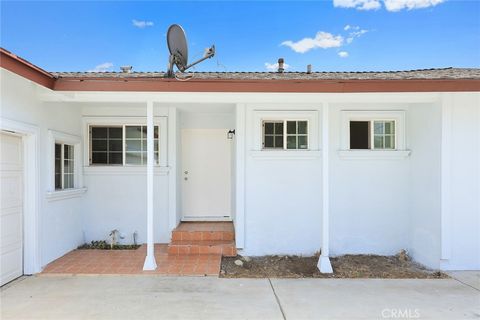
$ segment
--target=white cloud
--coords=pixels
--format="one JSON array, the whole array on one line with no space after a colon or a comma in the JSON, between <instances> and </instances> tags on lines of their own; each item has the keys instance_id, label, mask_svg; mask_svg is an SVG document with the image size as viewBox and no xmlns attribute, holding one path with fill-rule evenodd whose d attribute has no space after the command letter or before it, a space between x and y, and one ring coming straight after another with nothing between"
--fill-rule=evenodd
<instances>
[{"instance_id":1,"label":"white cloud","mask_svg":"<svg viewBox=\"0 0 480 320\"><path fill-rule=\"evenodd\" d=\"M114 66L113 63L109 62L104 62L106 63L103 63L90 70L86 71L89 72L102 72L111 71L108 69L110 69Z\"/></svg>"},{"instance_id":2,"label":"white cloud","mask_svg":"<svg viewBox=\"0 0 480 320\"><path fill-rule=\"evenodd\" d=\"M278 65L279 67L278 63L271 64L271 63L266 62L265 64L265 68L270 71L275 71L275 73L278 69ZM290 69L290 65L289 65L285 63L284 64L284 68L286 71L289 67Z\"/></svg>"},{"instance_id":3,"label":"white cloud","mask_svg":"<svg viewBox=\"0 0 480 320\"><path fill-rule=\"evenodd\" d=\"M347 24L344 28L345 31L352 30L350 29L355 30L359 30L360 28L359 26L355 26L349 25Z\"/></svg>"},{"instance_id":4,"label":"white cloud","mask_svg":"<svg viewBox=\"0 0 480 320\"><path fill-rule=\"evenodd\" d=\"M137 20L133 19L132 22L133 26L134 26L141 29L148 27L151 27L155 24L151 21Z\"/></svg>"},{"instance_id":5,"label":"white cloud","mask_svg":"<svg viewBox=\"0 0 480 320\"><path fill-rule=\"evenodd\" d=\"M290 40L282 42L281 45L287 46L296 52L300 53L304 53L312 49L319 48L323 48L323 49L336 47L340 47L343 44L344 38L340 35L335 36L330 33L321 31L316 34L315 38L305 38L296 42L290 41Z\"/></svg>"},{"instance_id":6,"label":"white cloud","mask_svg":"<svg viewBox=\"0 0 480 320\"><path fill-rule=\"evenodd\" d=\"M365 29L360 29L360 27L358 26L354 26L348 25L346 26L345 26L344 30L348 31L349 30L356 30L354 31L350 31L347 38L346 39L346 43L348 44L352 43L354 39L359 37L363 35L369 31Z\"/></svg>"},{"instance_id":7,"label":"white cloud","mask_svg":"<svg viewBox=\"0 0 480 320\"><path fill-rule=\"evenodd\" d=\"M409 10L425 8L435 6L446 1L444 0L380 0L333 0L334 7L349 8L354 8L358 10L377 10L381 8L383 3L387 11L396 12L405 9ZM346 31L350 29L345 29Z\"/></svg>"},{"instance_id":8,"label":"white cloud","mask_svg":"<svg viewBox=\"0 0 480 320\"><path fill-rule=\"evenodd\" d=\"M339 53L338 51L338 56L342 58L347 58L349 55L350 54L346 51L340 51Z\"/></svg>"},{"instance_id":9,"label":"white cloud","mask_svg":"<svg viewBox=\"0 0 480 320\"><path fill-rule=\"evenodd\" d=\"M352 32L348 35L351 37L359 37L368 32L368 30L363 29L361 30Z\"/></svg>"},{"instance_id":10,"label":"white cloud","mask_svg":"<svg viewBox=\"0 0 480 320\"><path fill-rule=\"evenodd\" d=\"M333 0L334 7L351 8L355 8L359 10L376 10L380 8L381 6L380 0Z\"/></svg>"},{"instance_id":11,"label":"white cloud","mask_svg":"<svg viewBox=\"0 0 480 320\"><path fill-rule=\"evenodd\" d=\"M408 10L425 8L435 6L445 1L443 0L384 0L385 7L388 11L392 11L394 12L399 11L403 9L408 9Z\"/></svg>"}]
</instances>

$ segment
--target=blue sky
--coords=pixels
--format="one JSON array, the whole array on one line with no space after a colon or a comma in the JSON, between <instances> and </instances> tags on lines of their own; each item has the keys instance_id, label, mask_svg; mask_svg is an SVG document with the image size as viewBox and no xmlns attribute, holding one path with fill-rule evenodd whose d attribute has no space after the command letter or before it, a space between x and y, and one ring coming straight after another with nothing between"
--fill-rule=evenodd
<instances>
[{"instance_id":1,"label":"blue sky","mask_svg":"<svg viewBox=\"0 0 480 320\"><path fill-rule=\"evenodd\" d=\"M1 1L1 46L49 71L119 70L120 65L133 65L135 71L152 71L165 70L168 58L165 36L168 26L173 23L181 24L187 32L191 61L202 56L203 50L212 44L216 44L217 52L215 57L199 65L196 71L266 71L274 65L279 57L284 57L289 71L305 71L307 64L312 64L314 71L396 70L439 67L480 67L480 1L432 0L326 0L322 1L292 2L287 1L207 2L128 2L124 1L84 2L41 2Z\"/></svg>"}]
</instances>

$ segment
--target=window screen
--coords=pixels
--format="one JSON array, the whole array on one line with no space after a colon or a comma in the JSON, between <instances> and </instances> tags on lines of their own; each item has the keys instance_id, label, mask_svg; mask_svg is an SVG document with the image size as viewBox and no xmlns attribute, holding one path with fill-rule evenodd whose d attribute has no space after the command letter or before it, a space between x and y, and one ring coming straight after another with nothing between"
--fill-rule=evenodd
<instances>
[{"instance_id":1,"label":"window screen","mask_svg":"<svg viewBox=\"0 0 480 320\"><path fill-rule=\"evenodd\" d=\"M395 121L373 121L374 131L374 149L395 149Z\"/></svg>"},{"instance_id":2,"label":"window screen","mask_svg":"<svg viewBox=\"0 0 480 320\"><path fill-rule=\"evenodd\" d=\"M286 121L287 125L287 149L308 149L308 125L307 121Z\"/></svg>"},{"instance_id":3,"label":"window screen","mask_svg":"<svg viewBox=\"0 0 480 320\"><path fill-rule=\"evenodd\" d=\"M125 126L126 137L125 142L126 149L125 162L127 164L134 164L143 165L147 164L147 126ZM154 130L154 163L158 165L159 153L159 127L155 125Z\"/></svg>"}]
</instances>

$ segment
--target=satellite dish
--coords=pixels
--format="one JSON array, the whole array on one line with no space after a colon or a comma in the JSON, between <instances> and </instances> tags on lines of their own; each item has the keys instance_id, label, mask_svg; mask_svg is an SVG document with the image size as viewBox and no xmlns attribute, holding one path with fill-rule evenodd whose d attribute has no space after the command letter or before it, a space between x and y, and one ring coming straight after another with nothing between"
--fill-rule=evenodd
<instances>
[{"instance_id":1,"label":"satellite dish","mask_svg":"<svg viewBox=\"0 0 480 320\"><path fill-rule=\"evenodd\" d=\"M167 45L170 53L168 70L166 76L172 78L174 77L173 69L173 65L176 65L179 71L184 72L191 67L201 62L214 56L215 52L215 46L213 45L209 48L206 49L204 56L200 59L189 65L188 64L188 47L185 32L181 26L177 24L173 24L168 28L167 35Z\"/></svg>"},{"instance_id":2,"label":"satellite dish","mask_svg":"<svg viewBox=\"0 0 480 320\"><path fill-rule=\"evenodd\" d=\"M188 50L186 36L184 31L182 27L178 24L174 24L169 27L167 34L167 43L170 54L177 58L174 62L178 69L182 70L187 65L188 61Z\"/></svg>"}]
</instances>

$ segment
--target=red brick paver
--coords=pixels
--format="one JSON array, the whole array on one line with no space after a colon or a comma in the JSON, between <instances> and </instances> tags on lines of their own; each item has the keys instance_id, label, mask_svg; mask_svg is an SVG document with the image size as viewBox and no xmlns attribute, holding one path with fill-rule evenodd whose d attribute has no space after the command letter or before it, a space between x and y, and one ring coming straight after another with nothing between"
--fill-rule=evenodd
<instances>
[{"instance_id":1,"label":"red brick paver","mask_svg":"<svg viewBox=\"0 0 480 320\"><path fill-rule=\"evenodd\" d=\"M157 269L153 271L143 271L143 266L146 254L146 245L142 245L138 250L94 250L80 249L74 250L47 265L41 274L111 274L115 275L128 274L153 274L179 276L185 275L192 276L197 276L218 275L220 271L221 254L191 255L168 255L167 244L155 244L155 256L157 264Z\"/></svg>"}]
</instances>

